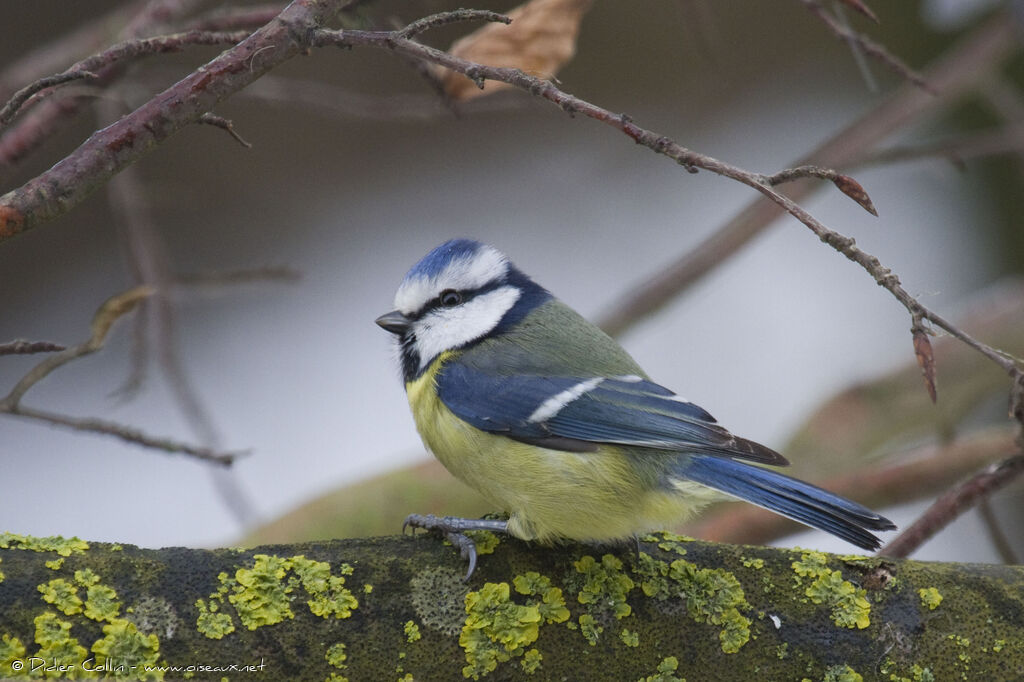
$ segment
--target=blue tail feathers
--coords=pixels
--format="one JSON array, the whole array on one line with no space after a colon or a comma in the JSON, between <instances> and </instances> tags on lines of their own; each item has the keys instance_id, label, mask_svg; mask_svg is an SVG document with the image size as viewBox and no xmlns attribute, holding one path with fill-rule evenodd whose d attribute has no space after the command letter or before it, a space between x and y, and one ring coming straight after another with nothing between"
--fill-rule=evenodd
<instances>
[{"instance_id":1,"label":"blue tail feathers","mask_svg":"<svg viewBox=\"0 0 1024 682\"><path fill-rule=\"evenodd\" d=\"M870 531L890 530L896 527L890 520L863 506L818 487L773 471L724 457L701 455L690 455L682 458L674 473L681 477L707 486L810 526L830 533L866 550L876 550L882 542Z\"/></svg>"}]
</instances>

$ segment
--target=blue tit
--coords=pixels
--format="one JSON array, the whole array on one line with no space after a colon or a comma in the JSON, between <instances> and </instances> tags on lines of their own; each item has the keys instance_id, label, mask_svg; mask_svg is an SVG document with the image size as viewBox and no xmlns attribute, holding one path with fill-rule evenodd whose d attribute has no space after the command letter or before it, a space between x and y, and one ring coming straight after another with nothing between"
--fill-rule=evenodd
<instances>
[{"instance_id":1,"label":"blue tit","mask_svg":"<svg viewBox=\"0 0 1024 682\"><path fill-rule=\"evenodd\" d=\"M470 574L476 561L473 544L463 531L484 529L543 543L564 540L602 543L622 540L687 519L711 501L736 497L832 534L869 551L881 543L871 531L895 529L894 523L869 509L820 488L758 465L788 465L787 459L767 447L731 434L703 409L651 380L618 343L524 274L494 247L460 238L438 246L411 268L395 294L395 310L379 317L375 323L398 337L402 372L415 423L425 445L451 473L482 494L495 507L507 513L507 521L412 515L406 523L443 531L470 561Z\"/></svg>"}]
</instances>

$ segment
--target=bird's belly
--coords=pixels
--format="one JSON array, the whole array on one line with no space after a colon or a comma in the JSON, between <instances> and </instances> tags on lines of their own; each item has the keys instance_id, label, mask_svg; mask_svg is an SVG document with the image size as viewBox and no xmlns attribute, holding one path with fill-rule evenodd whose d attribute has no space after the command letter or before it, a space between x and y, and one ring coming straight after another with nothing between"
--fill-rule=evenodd
<instances>
[{"instance_id":1,"label":"bird's belly","mask_svg":"<svg viewBox=\"0 0 1024 682\"><path fill-rule=\"evenodd\" d=\"M562 538L578 540L609 540L626 538L634 534L680 522L708 501L703 495L683 495L661 484L656 453L647 463L616 448L603 446L594 452L578 453L542 448L479 430L458 418L438 399L434 391L416 391L415 381L407 387L417 426L424 443L451 473L478 491L491 503L510 514L509 533L524 539L551 540Z\"/></svg>"}]
</instances>

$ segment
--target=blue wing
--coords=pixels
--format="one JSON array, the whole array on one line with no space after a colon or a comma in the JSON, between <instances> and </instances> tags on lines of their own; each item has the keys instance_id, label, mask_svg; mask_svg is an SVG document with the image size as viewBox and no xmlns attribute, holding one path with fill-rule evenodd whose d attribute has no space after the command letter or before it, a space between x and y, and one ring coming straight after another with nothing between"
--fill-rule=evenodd
<instances>
[{"instance_id":1,"label":"blue wing","mask_svg":"<svg viewBox=\"0 0 1024 682\"><path fill-rule=\"evenodd\" d=\"M628 445L668 451L692 451L777 465L788 463L781 455L759 444L734 436L716 423L714 418L699 406L682 400L668 389L639 377L580 377L521 375L500 376L475 369L455 361L446 364L438 375L437 388L441 401L463 420L482 430L556 449L579 451L593 450L601 443Z\"/></svg>"}]
</instances>

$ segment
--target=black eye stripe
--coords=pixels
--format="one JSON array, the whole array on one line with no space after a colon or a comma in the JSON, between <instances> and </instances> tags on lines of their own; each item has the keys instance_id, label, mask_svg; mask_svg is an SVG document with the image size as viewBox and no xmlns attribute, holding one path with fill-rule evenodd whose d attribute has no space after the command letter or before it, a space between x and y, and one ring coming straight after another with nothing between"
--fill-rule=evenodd
<instances>
[{"instance_id":1,"label":"black eye stripe","mask_svg":"<svg viewBox=\"0 0 1024 682\"><path fill-rule=\"evenodd\" d=\"M441 298L446 293L450 291L457 293L461 295L461 304L465 304L477 296L493 291L507 284L505 280L498 280L479 288L470 290L463 290L445 289L436 297L425 303L421 309L415 313L407 316L414 320L418 320L438 308L444 308Z\"/></svg>"}]
</instances>

